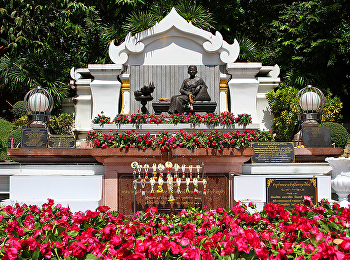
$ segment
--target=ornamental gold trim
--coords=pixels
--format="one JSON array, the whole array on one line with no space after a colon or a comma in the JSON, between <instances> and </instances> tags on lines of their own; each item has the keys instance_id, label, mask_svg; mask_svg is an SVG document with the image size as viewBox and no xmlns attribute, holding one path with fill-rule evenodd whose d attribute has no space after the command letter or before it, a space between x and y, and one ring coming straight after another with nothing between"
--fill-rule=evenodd
<instances>
[{"instance_id":1,"label":"ornamental gold trim","mask_svg":"<svg viewBox=\"0 0 350 260\"><path fill-rule=\"evenodd\" d=\"M128 115L130 113L125 113L124 108L124 103L125 99L124 96L124 92L129 91L130 93L130 79L128 78L122 78L120 79L122 83L121 89L121 93L122 101L121 99L122 109L120 113L124 115Z\"/></svg>"},{"instance_id":2,"label":"ornamental gold trim","mask_svg":"<svg viewBox=\"0 0 350 260\"><path fill-rule=\"evenodd\" d=\"M229 99L228 94L228 83L229 79L220 79L220 92L225 92L226 98L226 109L227 113L229 111L228 104L229 103L228 100L229 102L228 97Z\"/></svg>"}]
</instances>

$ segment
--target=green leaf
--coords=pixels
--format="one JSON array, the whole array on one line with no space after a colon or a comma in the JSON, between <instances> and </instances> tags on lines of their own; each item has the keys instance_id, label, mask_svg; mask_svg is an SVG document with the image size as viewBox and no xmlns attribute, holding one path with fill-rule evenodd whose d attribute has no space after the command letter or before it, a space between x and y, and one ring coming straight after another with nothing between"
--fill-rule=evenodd
<instances>
[{"instance_id":1,"label":"green leaf","mask_svg":"<svg viewBox=\"0 0 350 260\"><path fill-rule=\"evenodd\" d=\"M307 218L311 219L315 214L313 211L309 211L306 216L306 218Z\"/></svg>"},{"instance_id":2,"label":"green leaf","mask_svg":"<svg viewBox=\"0 0 350 260\"><path fill-rule=\"evenodd\" d=\"M40 253L39 248L37 247L34 252L32 256L32 260L38 260Z\"/></svg>"},{"instance_id":3,"label":"green leaf","mask_svg":"<svg viewBox=\"0 0 350 260\"><path fill-rule=\"evenodd\" d=\"M324 224L324 222L320 220L317 220L317 221L321 227L322 227L325 232L330 233L331 233L331 232L328 227Z\"/></svg>"},{"instance_id":4,"label":"green leaf","mask_svg":"<svg viewBox=\"0 0 350 260\"><path fill-rule=\"evenodd\" d=\"M68 236L75 237L80 233L77 231L69 231L68 233L67 231Z\"/></svg>"},{"instance_id":5,"label":"green leaf","mask_svg":"<svg viewBox=\"0 0 350 260\"><path fill-rule=\"evenodd\" d=\"M97 260L98 259L95 255L91 254L87 254L84 258L86 260Z\"/></svg>"},{"instance_id":6,"label":"green leaf","mask_svg":"<svg viewBox=\"0 0 350 260\"><path fill-rule=\"evenodd\" d=\"M19 26L23 25L22 24L22 20L23 21L21 17L16 17L14 20L15 24Z\"/></svg>"}]
</instances>

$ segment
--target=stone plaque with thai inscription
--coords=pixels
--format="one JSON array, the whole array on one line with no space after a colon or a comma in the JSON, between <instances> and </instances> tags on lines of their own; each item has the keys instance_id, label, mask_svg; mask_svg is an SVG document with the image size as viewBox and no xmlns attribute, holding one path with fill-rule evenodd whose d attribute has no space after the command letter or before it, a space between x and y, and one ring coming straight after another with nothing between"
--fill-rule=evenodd
<instances>
[{"instance_id":1,"label":"stone plaque with thai inscription","mask_svg":"<svg viewBox=\"0 0 350 260\"><path fill-rule=\"evenodd\" d=\"M330 147L331 145L331 139L330 128L328 127L307 127L303 128L302 133L303 144L306 148L319 147Z\"/></svg>"},{"instance_id":2,"label":"stone plaque with thai inscription","mask_svg":"<svg viewBox=\"0 0 350 260\"><path fill-rule=\"evenodd\" d=\"M22 130L22 142L21 147L24 148L46 148L47 146L48 132L46 128L26 128Z\"/></svg>"},{"instance_id":3,"label":"stone plaque with thai inscription","mask_svg":"<svg viewBox=\"0 0 350 260\"><path fill-rule=\"evenodd\" d=\"M295 159L294 154L294 147L292 142L259 142L255 143L252 143L252 147L254 148L254 154L252 158L251 159L252 163L289 163L294 162Z\"/></svg>"},{"instance_id":4,"label":"stone plaque with thai inscription","mask_svg":"<svg viewBox=\"0 0 350 260\"><path fill-rule=\"evenodd\" d=\"M48 148L75 148L75 136L73 135L49 135L48 140Z\"/></svg>"},{"instance_id":5,"label":"stone plaque with thai inscription","mask_svg":"<svg viewBox=\"0 0 350 260\"><path fill-rule=\"evenodd\" d=\"M303 205L304 203L304 196L309 196L312 200L312 201L316 206L317 200L317 178L266 178L266 201L267 203L271 202L276 204L280 204L286 207L290 208L294 208L294 204Z\"/></svg>"},{"instance_id":6,"label":"stone plaque with thai inscription","mask_svg":"<svg viewBox=\"0 0 350 260\"><path fill-rule=\"evenodd\" d=\"M121 211L129 219L136 211L144 211L151 207L156 207L160 213L175 214L179 214L182 209L186 209L189 207L203 207L204 205L212 209L219 207L227 208L229 206L228 183L228 176L224 174L214 175L207 174L206 182L206 195L203 197L203 179L199 179L198 184L198 192L195 193L193 181L189 183L188 191L186 193L186 181L182 179L180 187L180 193L177 192L178 185L174 184L173 193L174 201L169 201L170 195L166 181L163 185L163 192L157 192L157 184L154 185L154 193L150 194L151 188L151 184L147 181L144 186L138 180L135 191L135 186L134 177L130 174L120 174L118 180L118 211Z\"/></svg>"}]
</instances>

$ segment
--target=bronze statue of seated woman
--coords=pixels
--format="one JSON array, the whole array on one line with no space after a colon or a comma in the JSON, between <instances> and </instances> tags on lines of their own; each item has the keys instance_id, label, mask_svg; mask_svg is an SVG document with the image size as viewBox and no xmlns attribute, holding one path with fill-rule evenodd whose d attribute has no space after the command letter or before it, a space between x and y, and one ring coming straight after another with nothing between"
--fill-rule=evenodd
<instances>
[{"instance_id":1,"label":"bronze statue of seated woman","mask_svg":"<svg viewBox=\"0 0 350 260\"><path fill-rule=\"evenodd\" d=\"M176 113L180 114L184 112L187 106L193 111L193 105L194 101L210 101L211 99L207 91L207 86L202 78L196 76L197 72L197 67L193 65L188 67L188 72L190 76L189 78L184 80L182 85L180 89L180 95L176 95L171 98L170 104L168 112L170 114Z\"/></svg>"}]
</instances>

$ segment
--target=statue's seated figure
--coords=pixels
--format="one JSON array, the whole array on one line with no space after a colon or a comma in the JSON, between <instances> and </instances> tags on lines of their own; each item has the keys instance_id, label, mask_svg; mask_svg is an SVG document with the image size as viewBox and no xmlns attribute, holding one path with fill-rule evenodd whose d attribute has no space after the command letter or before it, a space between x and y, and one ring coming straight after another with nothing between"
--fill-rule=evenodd
<instances>
[{"instance_id":1,"label":"statue's seated figure","mask_svg":"<svg viewBox=\"0 0 350 260\"><path fill-rule=\"evenodd\" d=\"M197 72L197 67L193 65L188 67L188 72L190 76L189 78L184 80L182 85L180 89L180 95L176 95L171 98L170 104L168 112L170 114L176 113L180 114L184 112L188 106L193 111L193 105L194 101L212 101L207 91L207 86L202 78L196 76Z\"/></svg>"}]
</instances>

